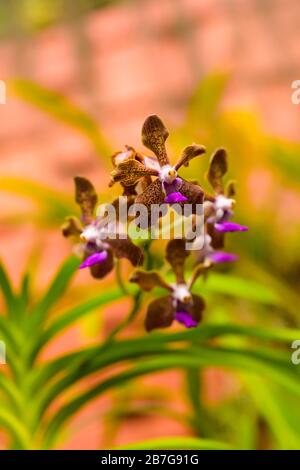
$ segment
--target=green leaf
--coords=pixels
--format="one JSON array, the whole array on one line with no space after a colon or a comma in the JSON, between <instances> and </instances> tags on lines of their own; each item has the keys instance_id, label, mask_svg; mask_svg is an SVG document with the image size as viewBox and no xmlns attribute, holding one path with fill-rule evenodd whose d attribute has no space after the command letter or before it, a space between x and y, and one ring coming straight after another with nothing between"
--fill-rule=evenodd
<instances>
[{"instance_id":1,"label":"green leaf","mask_svg":"<svg viewBox=\"0 0 300 470\"><path fill-rule=\"evenodd\" d=\"M112 388L118 387L129 380L151 373L162 370L176 368L185 368L208 366L216 366L223 367L244 372L252 373L268 377L294 393L300 398L299 374L291 363L287 354L271 354L264 351L237 350L227 348L205 347L204 346L181 351L177 349L170 351L160 351L158 357L149 360L141 359L139 363L134 367L128 370L115 375L99 383L78 395L68 403L62 406L50 419L47 432L47 440L52 441L63 424L80 409L94 398Z\"/></svg>"},{"instance_id":2,"label":"green leaf","mask_svg":"<svg viewBox=\"0 0 300 470\"><path fill-rule=\"evenodd\" d=\"M17 177L6 177L2 176L0 179L0 190L25 197L31 200L39 206L40 211L39 220L48 225L51 223L57 225L62 223L66 216L77 211L75 204L71 198L60 192L49 188L46 186L31 180Z\"/></svg>"},{"instance_id":3,"label":"green leaf","mask_svg":"<svg viewBox=\"0 0 300 470\"><path fill-rule=\"evenodd\" d=\"M13 292L11 284L8 276L2 264L0 264L0 286L9 314L13 316L15 315L16 298Z\"/></svg>"},{"instance_id":4,"label":"green leaf","mask_svg":"<svg viewBox=\"0 0 300 470\"><path fill-rule=\"evenodd\" d=\"M280 445L281 450L296 450L300 449L299 420L300 416L298 410L298 402L293 401L291 396L287 396L286 390L280 389L262 378L247 375L243 378L248 390L252 396L256 406L260 413L269 424L272 431ZM290 419L294 416L296 419Z\"/></svg>"},{"instance_id":5,"label":"green leaf","mask_svg":"<svg viewBox=\"0 0 300 470\"><path fill-rule=\"evenodd\" d=\"M3 374L0 374L0 388L5 394L10 401L17 410L19 409L19 406L22 400L22 397L20 391L11 379Z\"/></svg>"},{"instance_id":6,"label":"green leaf","mask_svg":"<svg viewBox=\"0 0 300 470\"><path fill-rule=\"evenodd\" d=\"M88 138L93 145L99 156L106 156L112 153L110 148L100 131L97 123L85 112L73 104L66 98L62 95L54 91L45 88L31 81L23 79L15 79L10 82L11 88L14 94L23 100L35 106L52 117L64 123L78 131Z\"/></svg>"},{"instance_id":7,"label":"green leaf","mask_svg":"<svg viewBox=\"0 0 300 470\"><path fill-rule=\"evenodd\" d=\"M241 325L225 324L209 324L193 330L176 333L165 334L157 333L129 340L125 340L88 348L73 352L55 359L44 365L42 371L37 370L37 387L43 387L47 379L61 373L65 369L72 368L72 376L69 375L63 379L61 384L55 384L53 391L45 393L47 397L46 402L52 402L47 393L52 393L52 398L55 398L59 392L63 390L88 374L122 360L133 359L142 354L155 354L165 350L165 346L169 344L182 342L187 343L192 341L199 345L210 339L231 335L236 335L247 338L252 338L267 341L277 342L290 345L294 339L300 337L300 330L286 329L265 329L257 327L246 327Z\"/></svg>"},{"instance_id":8,"label":"green leaf","mask_svg":"<svg viewBox=\"0 0 300 470\"><path fill-rule=\"evenodd\" d=\"M200 375L202 371L198 368L191 368L186 371L186 380L187 396L190 403L191 412L190 413L190 421L193 428L195 432L198 435L206 436L205 429L205 423L204 408L201 401L201 382Z\"/></svg>"},{"instance_id":9,"label":"green leaf","mask_svg":"<svg viewBox=\"0 0 300 470\"><path fill-rule=\"evenodd\" d=\"M287 181L299 187L300 177L300 171L298 162L299 160L299 156L300 148L299 144L285 141L281 141L278 139L269 139L267 148L267 152L271 163L275 166L275 168L280 170L287 179Z\"/></svg>"},{"instance_id":10,"label":"green leaf","mask_svg":"<svg viewBox=\"0 0 300 470\"><path fill-rule=\"evenodd\" d=\"M9 430L12 436L16 441L19 448L24 449L30 449L30 439L28 433L24 424L20 422L16 416L15 416L8 410L4 406L0 406L0 422L5 428Z\"/></svg>"},{"instance_id":11,"label":"green leaf","mask_svg":"<svg viewBox=\"0 0 300 470\"><path fill-rule=\"evenodd\" d=\"M42 417L52 402L69 388L85 377L97 371L102 370L108 366L132 359L138 360L141 356L151 356L156 354L160 354L166 351L165 347L159 344L152 345L151 343L141 344L139 346L124 342L126 344L111 343L114 345L109 348L105 345L97 348L92 348L88 351L82 351L74 356L72 354L68 357L72 361L65 361L63 357L61 362L58 365L62 365L66 373L62 378L58 375L59 379L41 394L39 398L40 417ZM35 386L40 386L40 379L44 380L50 376L50 372L57 375L60 369L56 367L58 363L54 361L48 366L48 370L42 370L42 374L36 378Z\"/></svg>"},{"instance_id":12,"label":"green leaf","mask_svg":"<svg viewBox=\"0 0 300 470\"><path fill-rule=\"evenodd\" d=\"M255 371L267 375L267 360L270 364L274 380L278 380L276 373L282 369L279 380L286 383L288 387L292 387L294 392L298 393L299 387L298 382L299 378L296 374L297 387L295 383L295 368L291 369L288 355L269 355L264 352L246 352L218 348L215 353L211 350L197 348L197 354L193 353L189 361L182 365L179 358L184 352L181 346L178 350L179 343L183 342L183 346L191 341L200 344L210 339L227 335L239 335L245 337L259 339L266 341L278 342L290 345L292 340L300 334L298 330L279 329L273 330L227 324L223 325L207 325L188 331L166 334L156 333L136 339L117 341L76 351L50 361L32 372L32 390L41 389L38 399L36 419L38 423L51 404L55 400L70 387L86 377L111 365L130 360L137 360L153 356L162 357L171 352L171 358L166 367L199 367L217 364L221 366L236 367L233 363L232 358L236 358L238 363L242 363L244 370L251 370L243 355L250 355L250 361L260 364L263 358L263 366L260 371L257 366ZM101 385L99 394L106 390L106 384L103 390ZM46 386L49 379L55 383ZM114 380L109 386L114 386ZM196 362L192 362L194 355ZM176 347L172 347L173 342ZM275 375L273 369L275 365Z\"/></svg>"},{"instance_id":13,"label":"green leaf","mask_svg":"<svg viewBox=\"0 0 300 470\"><path fill-rule=\"evenodd\" d=\"M10 325L8 321L8 318L1 315L0 316L0 340L4 340L3 339L6 341L8 340L12 342L14 341L13 336L11 333Z\"/></svg>"},{"instance_id":14,"label":"green leaf","mask_svg":"<svg viewBox=\"0 0 300 470\"><path fill-rule=\"evenodd\" d=\"M30 286L30 276L28 273L23 276L20 293L20 295L18 296L19 308L20 311L23 312L25 311L28 305L30 296L30 290L29 292Z\"/></svg>"},{"instance_id":15,"label":"green leaf","mask_svg":"<svg viewBox=\"0 0 300 470\"><path fill-rule=\"evenodd\" d=\"M164 437L166 438L151 439L139 442L128 444L124 446L116 448L119 450L228 450L233 448L228 444L223 442L212 440L206 439L202 439L190 437Z\"/></svg>"},{"instance_id":16,"label":"green leaf","mask_svg":"<svg viewBox=\"0 0 300 470\"><path fill-rule=\"evenodd\" d=\"M39 351L54 337L83 317L93 312L97 308L102 307L107 304L120 299L124 296L120 289L114 288L99 295L81 304L77 305L66 312L61 314L58 318L53 321L40 336L32 353L32 361Z\"/></svg>"},{"instance_id":17,"label":"green leaf","mask_svg":"<svg viewBox=\"0 0 300 470\"><path fill-rule=\"evenodd\" d=\"M215 292L243 299L268 305L281 305L284 303L275 290L265 285L249 279L245 279L229 274L224 275L219 273L210 273L206 280L200 279L195 283L195 293L199 288L199 292Z\"/></svg>"},{"instance_id":18,"label":"green leaf","mask_svg":"<svg viewBox=\"0 0 300 470\"><path fill-rule=\"evenodd\" d=\"M199 123L199 119L203 122L207 122L214 118L219 106L227 84L228 82L228 75L223 73L217 73L204 78L196 89L191 98L189 105L187 121L187 127L193 124Z\"/></svg>"},{"instance_id":19,"label":"green leaf","mask_svg":"<svg viewBox=\"0 0 300 470\"><path fill-rule=\"evenodd\" d=\"M32 313L30 322L31 326L33 325L37 325L43 321L48 311L51 309L64 293L68 286L73 276L77 270L79 266L80 262L77 258L72 256L64 262L55 276L45 295L39 303L34 309Z\"/></svg>"}]
</instances>

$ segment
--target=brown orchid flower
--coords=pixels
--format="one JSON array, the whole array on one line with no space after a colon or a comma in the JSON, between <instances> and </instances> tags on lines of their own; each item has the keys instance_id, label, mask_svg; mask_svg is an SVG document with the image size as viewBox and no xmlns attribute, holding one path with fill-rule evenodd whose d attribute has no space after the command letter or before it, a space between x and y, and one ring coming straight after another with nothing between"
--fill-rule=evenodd
<instances>
[{"instance_id":1,"label":"brown orchid flower","mask_svg":"<svg viewBox=\"0 0 300 470\"><path fill-rule=\"evenodd\" d=\"M150 158L136 151L133 147L126 145L124 151L120 151L113 154L111 158L113 167L114 169L112 173L118 168L120 164L131 161L136 161L144 165L146 160L150 163ZM137 186L139 182L142 190L148 186L152 181L150 175L146 175L139 180L141 181L137 181L132 184L120 181L120 183L123 188L123 196L127 196L129 198L134 198L137 194ZM112 186L116 182L113 177L108 186Z\"/></svg>"},{"instance_id":2,"label":"brown orchid flower","mask_svg":"<svg viewBox=\"0 0 300 470\"><path fill-rule=\"evenodd\" d=\"M145 205L149 212L152 204L160 204L165 203L172 204L176 203L180 204L189 203L194 205L203 203L204 192L201 187L193 183L189 182L178 176L178 170L183 166L188 166L190 161L194 158L205 153L205 146L193 144L184 149L175 165L171 164L166 150L165 143L169 135L168 131L159 117L155 115L151 115L145 120L142 130L142 143L155 154L156 159L144 157L142 161L136 158L127 159L118 163L112 173L112 184L116 182L121 182L125 187L129 187L137 183L142 178L146 178L149 183L145 188L136 198L136 203ZM156 180L150 182L151 177L156 177Z\"/></svg>"},{"instance_id":3,"label":"brown orchid flower","mask_svg":"<svg viewBox=\"0 0 300 470\"><path fill-rule=\"evenodd\" d=\"M144 291L149 291L156 287L162 288L168 290L168 295L159 298L151 302L148 307L146 316L145 325L146 330L150 331L156 328L162 328L169 327L175 320L183 324L186 328L196 327L201 320L203 311L205 307L204 300L199 296L191 293L191 289L199 276L204 274L211 265L208 261L202 264L198 264L188 282L185 281L184 270L185 259L189 256L189 252L185 246L185 240L181 239L174 239L168 243L166 251L166 258L170 265L177 281L173 284L166 282L157 271L147 272L139 270L134 272L130 280L138 284Z\"/></svg>"},{"instance_id":4,"label":"brown orchid flower","mask_svg":"<svg viewBox=\"0 0 300 470\"><path fill-rule=\"evenodd\" d=\"M101 219L94 218L94 212L98 200L96 192L89 180L81 177L75 177L75 199L82 211L81 220L73 216L69 217L62 228L62 232L65 237L72 237L80 242L80 250L83 256L83 261L79 269L89 267L93 277L98 278L102 278L108 274L114 267L114 257L119 258L125 258L129 260L133 266L143 265L144 256L142 250L133 243L127 235L126 238L120 238L121 232L121 228L119 225L114 238L108 236L110 229Z\"/></svg>"},{"instance_id":5,"label":"brown orchid flower","mask_svg":"<svg viewBox=\"0 0 300 470\"><path fill-rule=\"evenodd\" d=\"M215 151L211 158L207 178L215 192L215 196L205 196L204 208L207 224L207 229L212 240L212 244L213 248L222 248L224 245L224 232L248 231L248 228L229 220L233 215L233 209L235 202L233 198L235 194L235 186L233 181L229 181L224 187L223 179L226 174L228 169L227 158L227 154L225 149L221 148Z\"/></svg>"}]
</instances>

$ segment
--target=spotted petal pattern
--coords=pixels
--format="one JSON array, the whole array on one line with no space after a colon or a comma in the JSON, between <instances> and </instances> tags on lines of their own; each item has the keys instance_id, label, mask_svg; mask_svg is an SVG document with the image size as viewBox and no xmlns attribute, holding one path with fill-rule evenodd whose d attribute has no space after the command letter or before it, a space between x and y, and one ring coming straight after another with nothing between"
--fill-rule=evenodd
<instances>
[{"instance_id":1,"label":"spotted petal pattern","mask_svg":"<svg viewBox=\"0 0 300 470\"><path fill-rule=\"evenodd\" d=\"M80 207L82 212L82 220L84 224L88 224L93 220L93 216L94 210L98 200L96 192L91 182L85 178L81 177L74 177L75 187L75 199L77 203Z\"/></svg>"},{"instance_id":2,"label":"spotted petal pattern","mask_svg":"<svg viewBox=\"0 0 300 470\"><path fill-rule=\"evenodd\" d=\"M225 149L220 148L213 154L210 163L210 165L207 176L208 180L215 191L215 192L220 193L223 191L223 177L227 171L227 155Z\"/></svg>"},{"instance_id":3,"label":"spotted petal pattern","mask_svg":"<svg viewBox=\"0 0 300 470\"><path fill-rule=\"evenodd\" d=\"M165 142L169 135L168 131L159 117L155 115L151 115L146 119L142 128L142 140L143 144L153 152L156 156L161 166L169 164L169 160L167 154L165 146Z\"/></svg>"},{"instance_id":4,"label":"spotted petal pattern","mask_svg":"<svg viewBox=\"0 0 300 470\"><path fill-rule=\"evenodd\" d=\"M189 146L188 146L183 150L181 155L176 163L174 167L177 171L181 166L188 166L190 161L191 160L196 157L202 155L206 152L206 148L202 145L193 144Z\"/></svg>"},{"instance_id":5,"label":"spotted petal pattern","mask_svg":"<svg viewBox=\"0 0 300 470\"><path fill-rule=\"evenodd\" d=\"M186 243L184 239L175 239L168 242L166 250L166 258L172 267L175 274L177 283L184 283L184 264L186 259L189 255L189 251L186 248Z\"/></svg>"},{"instance_id":6,"label":"spotted petal pattern","mask_svg":"<svg viewBox=\"0 0 300 470\"><path fill-rule=\"evenodd\" d=\"M157 176L157 171L153 169L147 167L139 161L132 159L127 160L121 163L111 172L112 180L110 186L116 182L120 182L124 184L123 185L127 186L131 186L137 183L142 177L147 176Z\"/></svg>"}]
</instances>

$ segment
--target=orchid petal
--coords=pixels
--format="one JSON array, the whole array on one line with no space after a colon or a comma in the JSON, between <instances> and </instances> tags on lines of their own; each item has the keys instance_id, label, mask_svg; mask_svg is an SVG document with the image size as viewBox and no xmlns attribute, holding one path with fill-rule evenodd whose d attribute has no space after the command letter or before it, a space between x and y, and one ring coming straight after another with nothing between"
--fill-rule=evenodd
<instances>
[{"instance_id":1,"label":"orchid petal","mask_svg":"<svg viewBox=\"0 0 300 470\"><path fill-rule=\"evenodd\" d=\"M176 320L180 323L181 323L187 328L192 328L197 326L198 324L191 316L188 312L182 311L175 313L175 320Z\"/></svg>"},{"instance_id":2,"label":"orchid petal","mask_svg":"<svg viewBox=\"0 0 300 470\"><path fill-rule=\"evenodd\" d=\"M235 261L238 259L238 256L234 254L220 251L216 251L209 254L209 259L214 263L234 262Z\"/></svg>"},{"instance_id":3,"label":"orchid petal","mask_svg":"<svg viewBox=\"0 0 300 470\"><path fill-rule=\"evenodd\" d=\"M175 192L171 193L167 196L166 197L164 201L165 203L169 203L171 204L173 203L184 202L188 200L188 198L183 195L179 192Z\"/></svg>"},{"instance_id":4,"label":"orchid petal","mask_svg":"<svg viewBox=\"0 0 300 470\"><path fill-rule=\"evenodd\" d=\"M98 200L97 194L94 187L91 182L87 179L82 177L74 177L75 187L75 199L76 203L80 206L82 213L82 220L85 225L91 222L93 218L93 213Z\"/></svg>"},{"instance_id":5,"label":"orchid petal","mask_svg":"<svg viewBox=\"0 0 300 470\"><path fill-rule=\"evenodd\" d=\"M241 225L234 222L226 221L223 222L217 223L214 225L215 229L219 232L230 232L243 231L247 231L249 227Z\"/></svg>"},{"instance_id":6,"label":"orchid petal","mask_svg":"<svg viewBox=\"0 0 300 470\"><path fill-rule=\"evenodd\" d=\"M169 135L168 131L159 117L155 115L150 115L145 121L143 125L142 132L142 141L144 145L152 151L156 156L161 166L169 164L169 160L167 154L165 146L165 142Z\"/></svg>"},{"instance_id":7,"label":"orchid petal","mask_svg":"<svg viewBox=\"0 0 300 470\"><path fill-rule=\"evenodd\" d=\"M104 251L100 252L94 253L84 260L79 267L81 269L83 269L87 267L90 267L96 264L102 263L106 261L108 257L108 255L106 251Z\"/></svg>"}]
</instances>

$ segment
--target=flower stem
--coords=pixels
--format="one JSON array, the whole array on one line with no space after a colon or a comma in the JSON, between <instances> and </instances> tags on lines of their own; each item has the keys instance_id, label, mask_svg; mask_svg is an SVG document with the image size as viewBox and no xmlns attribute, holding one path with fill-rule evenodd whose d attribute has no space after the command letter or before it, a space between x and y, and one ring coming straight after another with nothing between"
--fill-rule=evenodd
<instances>
[{"instance_id":1,"label":"flower stem","mask_svg":"<svg viewBox=\"0 0 300 470\"><path fill-rule=\"evenodd\" d=\"M127 317L118 325L113 329L107 339L106 343L109 344L113 341L119 332L120 332L132 323L135 319L140 309L143 293L143 292L140 288L133 296L133 304L131 309ZM146 270L152 269L153 265L153 260L149 249L151 245L152 240L150 238L146 243L144 247L145 253L145 266ZM122 291L125 295L128 295L128 291L125 285L121 276L120 269L120 262L121 261L117 260L116 271L116 278L119 286Z\"/></svg>"},{"instance_id":2,"label":"flower stem","mask_svg":"<svg viewBox=\"0 0 300 470\"><path fill-rule=\"evenodd\" d=\"M129 295L128 291L122 277L121 270L121 261L118 259L116 260L115 273L117 283L120 288L120 289L125 296Z\"/></svg>"},{"instance_id":3,"label":"flower stem","mask_svg":"<svg viewBox=\"0 0 300 470\"><path fill-rule=\"evenodd\" d=\"M115 339L116 335L128 326L136 317L139 311L143 292L139 289L133 297L133 305L130 311L128 316L119 324L113 329L107 339L106 343L109 344Z\"/></svg>"}]
</instances>

